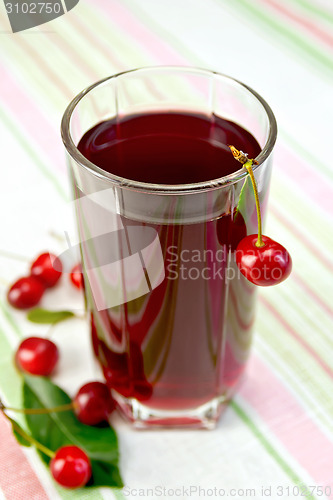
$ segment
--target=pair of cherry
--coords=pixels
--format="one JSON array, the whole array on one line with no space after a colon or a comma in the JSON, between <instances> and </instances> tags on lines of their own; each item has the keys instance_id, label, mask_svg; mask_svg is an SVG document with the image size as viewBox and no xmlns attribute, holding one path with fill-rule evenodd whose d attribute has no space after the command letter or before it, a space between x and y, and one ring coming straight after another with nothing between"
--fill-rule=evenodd
<instances>
[{"instance_id":1,"label":"pair of cherry","mask_svg":"<svg viewBox=\"0 0 333 500\"><path fill-rule=\"evenodd\" d=\"M83 450L76 446L64 446L59 449L52 458L50 464L50 471L55 480L62 486L66 488L79 488L83 486L90 480L92 473L91 465L89 458ZM110 394L108 387L104 383L95 381L84 385L80 389L73 400L72 406L79 420L86 425L96 425L104 421L107 421L110 415L114 410L116 405Z\"/></svg>"},{"instance_id":2,"label":"pair of cherry","mask_svg":"<svg viewBox=\"0 0 333 500\"><path fill-rule=\"evenodd\" d=\"M59 280L62 274L62 264L59 258L49 252L40 254L30 267L30 275L19 279L11 286L7 294L7 299L12 306L18 309L26 309L36 306L40 301L47 288L51 288L55 286ZM82 288L82 276L80 263L71 270L70 279L73 285L78 289Z\"/></svg>"},{"instance_id":3,"label":"pair of cherry","mask_svg":"<svg viewBox=\"0 0 333 500\"><path fill-rule=\"evenodd\" d=\"M110 391L105 383L95 381L86 384L81 387L70 404L61 407L23 410L24 413L35 414L73 410L80 422L86 425L97 425L107 420L116 407L116 403L111 396ZM55 453L36 442L33 443L51 457L50 468L51 474L60 485L67 488L79 488L83 486L90 480L92 473L91 464L89 458L83 450L76 446L65 446L60 448ZM57 346L49 340L44 338L31 337L22 341L16 352L15 359L17 365L20 370L31 374L47 376L52 372L59 358L59 354ZM7 408L2 405L2 409L6 415L5 410L15 411L15 408ZM29 441L29 436L24 433L24 437Z\"/></svg>"}]
</instances>

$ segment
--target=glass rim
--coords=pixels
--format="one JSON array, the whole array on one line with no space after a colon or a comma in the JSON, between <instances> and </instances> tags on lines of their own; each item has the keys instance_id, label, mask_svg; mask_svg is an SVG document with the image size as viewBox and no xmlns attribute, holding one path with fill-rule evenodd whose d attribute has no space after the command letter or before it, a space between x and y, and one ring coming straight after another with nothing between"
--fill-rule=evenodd
<instances>
[{"instance_id":1,"label":"glass rim","mask_svg":"<svg viewBox=\"0 0 333 500\"><path fill-rule=\"evenodd\" d=\"M266 160L270 155L276 142L277 134L277 125L275 117L272 110L266 101L253 89L239 80L219 72L191 66L162 65L160 66L150 66L123 71L102 79L89 86L79 93L68 105L63 115L61 123L61 134L64 145L68 153L75 162L98 177L110 181L118 187L163 194L182 194L214 190L227 185L233 184L244 178L247 174L247 170L241 167L240 169L230 174L219 178L196 183L180 184L159 184L143 182L125 178L105 171L93 163L88 160L85 156L81 154L74 142L70 132L70 126L72 115L76 107L85 96L97 87L120 76L132 73L143 73L147 71L178 71L184 73L191 73L195 72L199 74L210 76L216 75L237 84L254 96L264 109L267 115L269 123L269 133L265 144L258 156L255 159L258 163L252 167L255 172Z\"/></svg>"}]
</instances>

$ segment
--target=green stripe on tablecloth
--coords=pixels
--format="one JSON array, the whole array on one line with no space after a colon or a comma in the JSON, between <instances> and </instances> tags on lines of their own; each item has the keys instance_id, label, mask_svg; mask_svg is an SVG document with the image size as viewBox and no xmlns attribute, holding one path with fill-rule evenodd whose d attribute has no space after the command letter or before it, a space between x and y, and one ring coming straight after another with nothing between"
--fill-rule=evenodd
<instances>
[{"instance_id":1,"label":"green stripe on tablecloth","mask_svg":"<svg viewBox=\"0 0 333 500\"><path fill-rule=\"evenodd\" d=\"M300 290L295 281L291 277L289 286L285 287L283 291L278 291L264 297L272 308L275 305L274 309L283 317L288 313L288 322L296 330L301 333L302 338L324 361L326 357L326 363L330 365L330 357L326 352L332 352L333 345L332 332L332 318L327 315L324 320L324 312L320 305L311 302L311 297L307 297L306 294L301 294L301 298L299 298ZM303 312L308 311L311 306L311 316ZM322 316L319 322L316 318ZM320 329L318 331L318 325L320 325ZM279 302L277 305L277 299Z\"/></svg>"},{"instance_id":2,"label":"green stripe on tablecloth","mask_svg":"<svg viewBox=\"0 0 333 500\"><path fill-rule=\"evenodd\" d=\"M241 9L245 15L249 16L257 22L259 22L264 29L272 31L283 39L292 44L294 51L303 56L304 60L309 62L313 65L321 68L323 75L327 75L332 76L333 68L333 62L332 57L324 52L323 48L320 49L307 40L306 36L297 33L284 22L273 18L268 12L265 12L263 4L257 7L252 0L234 0L233 4L227 0L215 0L219 3L227 4L228 8L231 4L233 9L239 12Z\"/></svg>"},{"instance_id":3,"label":"green stripe on tablecloth","mask_svg":"<svg viewBox=\"0 0 333 500\"><path fill-rule=\"evenodd\" d=\"M21 396L21 378L14 364L13 353L13 349L5 333L5 326L1 325L0 328L0 381L5 381L5 383L1 383L0 392L1 397L6 404L15 407L20 407L22 399ZM16 420L22 425L24 425L24 416L20 414L16 414ZM7 333L10 329L6 329Z\"/></svg>"},{"instance_id":4,"label":"green stripe on tablecloth","mask_svg":"<svg viewBox=\"0 0 333 500\"><path fill-rule=\"evenodd\" d=\"M69 491L62 488L57 485L55 485L58 494L65 500L103 500L103 497L99 489L88 489L82 488L78 490L71 490Z\"/></svg>"},{"instance_id":5,"label":"green stripe on tablecloth","mask_svg":"<svg viewBox=\"0 0 333 500\"><path fill-rule=\"evenodd\" d=\"M328 384L332 387L333 375L333 371L331 363L331 357L323 356L320 352L322 349L322 340L315 331L317 330L312 331L313 339L310 339L307 332L304 327L304 322L298 321L302 318L296 314L294 324L293 322L293 318L286 320L286 315L292 313L292 307L288 311L281 306L281 310L273 307L274 300L268 300L262 294L261 301L264 307L265 313L276 319L278 327L278 331L284 331L288 333L289 338L296 342L295 348L299 350L299 354L306 357L315 366L313 366ZM320 344L320 349L316 349L316 342Z\"/></svg>"},{"instance_id":6,"label":"green stripe on tablecloth","mask_svg":"<svg viewBox=\"0 0 333 500\"><path fill-rule=\"evenodd\" d=\"M47 108L50 104L58 110L63 109L68 103L69 99L64 98L61 89L58 88L52 80L48 80L46 75L41 66L37 64L27 46L25 47L20 41L23 35L17 34L5 36L1 38L3 53L8 67L13 67L17 72L17 66L13 65L14 61L19 64L21 74L23 74L23 81L25 86L34 88L32 95L38 95L39 102L46 104ZM0 20L0 28L3 29L5 25ZM44 40L45 35L40 35ZM24 40L30 39L25 37ZM40 47L42 50L42 43Z\"/></svg>"},{"instance_id":7,"label":"green stripe on tablecloth","mask_svg":"<svg viewBox=\"0 0 333 500\"><path fill-rule=\"evenodd\" d=\"M258 352L260 357L266 361L270 367L273 367L276 374L281 377L285 385L293 392L306 408L306 412L312 416L315 416L317 424L325 434L326 429L333 434L332 405L330 399L321 400L317 397L317 393L313 391L312 394L310 388L304 379L304 372L297 374L292 368L289 358L281 355L281 352L269 343L260 335L256 335L254 349Z\"/></svg>"},{"instance_id":8,"label":"green stripe on tablecloth","mask_svg":"<svg viewBox=\"0 0 333 500\"><path fill-rule=\"evenodd\" d=\"M238 403L237 404L234 399L230 404L230 405L239 418L244 422L251 431L263 447L267 452L278 464L288 477L292 480L295 485L303 484L303 482L297 474L293 470L288 464L278 453L272 445L264 435L259 429L253 421L245 412ZM308 500L315 500L315 497L311 495L307 495Z\"/></svg>"},{"instance_id":9,"label":"green stripe on tablecloth","mask_svg":"<svg viewBox=\"0 0 333 500\"><path fill-rule=\"evenodd\" d=\"M302 8L310 14L314 14L323 20L323 21L328 22L333 24L333 13L327 9L325 9L318 4L314 2L315 3L311 3L305 0L289 0L291 4L292 3L300 5Z\"/></svg>"},{"instance_id":10,"label":"green stripe on tablecloth","mask_svg":"<svg viewBox=\"0 0 333 500\"><path fill-rule=\"evenodd\" d=\"M333 182L333 171L331 167L331 162L326 161L322 161L319 154L315 155L308 151L304 145L300 143L292 137L290 133L288 133L284 130L279 127L279 135L282 137L283 141L287 143L291 149L295 151L299 156L303 158L309 163L316 166L317 170L326 176Z\"/></svg>"},{"instance_id":11,"label":"green stripe on tablecloth","mask_svg":"<svg viewBox=\"0 0 333 500\"><path fill-rule=\"evenodd\" d=\"M297 192L285 178L275 175L271 187L271 193L272 201L271 206L273 210L268 210L268 218L266 226L268 231L274 220L274 227L276 232L281 232L286 240L290 241L290 245L295 251L299 250L299 254L297 258L295 269L302 279L316 294L327 307L331 310L332 302L325 287L330 287L332 282L333 266L333 260L329 250L333 245L332 223L329 219L330 214L326 214L327 218L323 221L322 210L314 204L309 211L309 198L303 196L302 191ZM293 227L287 227L284 223L284 217L288 217L296 225L311 228L311 235L307 234L315 244L313 249L309 249L300 236L293 231ZM322 274L321 281L313 282L313 269ZM279 205L279 215L277 215L277 209L275 200L284 200ZM322 255L316 255L316 249L318 244ZM313 263L314 269L308 265L310 258ZM327 263L323 261L323 256L325 256ZM322 320L317 315L316 320ZM301 270L303 264L305 264L304 269ZM327 268L330 264L331 269Z\"/></svg>"},{"instance_id":12,"label":"green stripe on tablecloth","mask_svg":"<svg viewBox=\"0 0 333 500\"><path fill-rule=\"evenodd\" d=\"M81 7L84 16L80 16L80 22L84 25L86 30L92 35L98 32L100 39L105 40L104 47L100 45L100 50L102 50L109 64L111 60L111 64L117 71L124 70L124 60L128 69L133 69L133 67L146 66L154 63L153 57L148 53L143 51L140 47L137 40L130 32L126 32L126 36L124 36L124 32L118 27L116 21L112 23L112 19L103 17L97 14L98 4L95 9L90 7L87 3L83 3ZM114 50L110 50L110 45L117 48L117 55ZM94 25L94 31L90 28ZM89 23L86 22L89 18Z\"/></svg>"},{"instance_id":13,"label":"green stripe on tablecloth","mask_svg":"<svg viewBox=\"0 0 333 500\"><path fill-rule=\"evenodd\" d=\"M320 245L322 251L326 252L327 258L331 261L333 269L333 256L329 249L333 248L333 232L329 229L333 229L333 220L330 213L325 212L325 221L322 220L323 208L320 204L320 200L304 192L301 187L296 185L296 190L294 182L290 180L286 172L279 172L279 166L277 163L273 176L273 181L271 187L271 192L273 200L280 200L279 207L279 211L283 211L291 219L303 222L302 227L304 227L306 221L306 226L311 228L311 235L308 234L314 242ZM333 199L333 183L330 190ZM309 211L309 203L313 205ZM319 221L324 223L318 223ZM305 227L305 231L308 229Z\"/></svg>"},{"instance_id":14,"label":"green stripe on tablecloth","mask_svg":"<svg viewBox=\"0 0 333 500\"><path fill-rule=\"evenodd\" d=\"M0 363L3 363L10 354L11 354L12 350L11 346L2 327L0 327L0 334L1 332L0 339ZM1 376L0 380L2 380Z\"/></svg>"},{"instance_id":15,"label":"green stripe on tablecloth","mask_svg":"<svg viewBox=\"0 0 333 500\"><path fill-rule=\"evenodd\" d=\"M3 47L10 52L13 46L24 52L24 56L33 59L38 77L47 82L47 86L52 88L53 92L59 95L63 94L67 101L73 96L71 88L67 85L67 79L62 77L61 71L55 69L53 65L50 61L55 61L59 62L60 54L56 44L57 38L57 32L49 36L40 35L38 49L37 48L36 39L32 37L28 37L23 34L18 33L7 37L3 37L2 41ZM75 67L68 67L71 71L71 76L75 77ZM18 60L24 64L24 57L19 57ZM63 64L67 59L65 53L63 56ZM0 21L1 29L5 25ZM26 67L29 73L29 64ZM41 52L47 56L41 55Z\"/></svg>"},{"instance_id":16,"label":"green stripe on tablecloth","mask_svg":"<svg viewBox=\"0 0 333 500\"><path fill-rule=\"evenodd\" d=\"M3 109L0 109L0 119L4 124L7 129L11 132L13 136L20 144L25 151L30 157L33 162L44 176L46 178L50 181L55 190L60 194L63 199L67 199L66 193L55 175L53 175L47 166L40 158L38 154L25 136L20 129Z\"/></svg>"},{"instance_id":17,"label":"green stripe on tablecloth","mask_svg":"<svg viewBox=\"0 0 333 500\"><path fill-rule=\"evenodd\" d=\"M271 305L276 304L277 298L282 298L277 308L282 316L289 309L294 311L294 322L290 317L289 320L294 326L298 325L298 330L302 332L302 336L316 351L324 359L327 351L332 351L333 346L332 329L332 316L325 315L325 311L301 290L296 282L290 277L289 286L278 292L270 295L268 301ZM309 311L311 306L311 315L304 314L304 311ZM304 317L303 322L299 323L297 318L301 318ZM318 332L318 322L321 327ZM318 321L317 317L320 317L320 324ZM304 335L304 331L309 333ZM312 332L316 332L315 336ZM327 362L330 362L328 357Z\"/></svg>"},{"instance_id":18,"label":"green stripe on tablecloth","mask_svg":"<svg viewBox=\"0 0 333 500\"><path fill-rule=\"evenodd\" d=\"M288 241L289 250L292 249L297 256L294 269L302 279L307 286L317 295L319 299L328 304L331 309L331 304L327 295L327 290L330 290L332 283L332 272L333 274L331 259L327 259L327 263L322 261L327 254L316 256L315 252L316 248L310 249L307 246L307 241L301 239L302 234L295 234L294 227L298 224L302 224L305 220L294 218L293 225L286 227L283 217L281 219L280 214L275 213L275 208L274 204L272 201L271 205L274 209L269 213L267 231L269 227L274 226L274 234L271 235L276 238L276 234L284 234L284 241ZM322 274L321 280L314 281L314 276L319 276ZM320 321L321 317L317 315L316 320ZM328 230L331 230L330 226L328 224ZM303 264L307 267L302 268ZM311 266L308 265L311 261ZM293 279L293 274L290 278Z\"/></svg>"},{"instance_id":19,"label":"green stripe on tablecloth","mask_svg":"<svg viewBox=\"0 0 333 500\"><path fill-rule=\"evenodd\" d=\"M332 392L332 379L327 375L313 358L307 352L302 350L296 340L290 336L288 332L283 329L276 318L268 311L261 306L256 318L256 330L262 341L270 349L279 355L280 359L289 366L296 379L301 380L306 386L313 397L330 412L332 412L331 404Z\"/></svg>"},{"instance_id":20,"label":"green stripe on tablecloth","mask_svg":"<svg viewBox=\"0 0 333 500\"><path fill-rule=\"evenodd\" d=\"M21 329L20 328L13 314L11 313L7 304L1 300L0 301L0 310L2 311L3 315L9 323L12 328L13 332L15 333L17 337L22 337Z\"/></svg>"},{"instance_id":21,"label":"green stripe on tablecloth","mask_svg":"<svg viewBox=\"0 0 333 500\"><path fill-rule=\"evenodd\" d=\"M325 188L325 205L321 204L320 195L317 189L312 189L312 185L307 185L306 179L304 189L298 178L294 180L285 169L280 168L280 163L276 161L274 164L274 171L271 186L271 191L273 200L278 200L278 211L287 215L291 219L302 221L307 227L302 226L306 236L311 238L312 242L319 247L318 250L325 253L326 258L330 261L333 270L333 256L330 250L333 246L333 232L329 229L333 228L333 220L330 212L327 208L327 204L333 204L328 198L333 195L333 183L328 183L326 178L317 177L318 187L322 184ZM311 176L312 168L310 172L306 169L304 176ZM292 168L292 159L287 167ZM311 228L311 233L310 235L307 228ZM309 211L309 203L312 207Z\"/></svg>"},{"instance_id":22,"label":"green stripe on tablecloth","mask_svg":"<svg viewBox=\"0 0 333 500\"><path fill-rule=\"evenodd\" d=\"M204 67L204 63L202 59L194 52L190 49L177 37L166 29L163 23L163 18L161 23L157 23L153 17L147 12L143 9L137 5L137 3L130 0L122 0L122 3L127 6L128 9L135 14L136 17L154 33L154 35L159 37L168 42L171 47L175 45L175 41L176 43L177 49L183 57L187 58L192 64L196 64L200 67Z\"/></svg>"},{"instance_id":23,"label":"green stripe on tablecloth","mask_svg":"<svg viewBox=\"0 0 333 500\"><path fill-rule=\"evenodd\" d=\"M126 498L121 491L122 490L113 490L113 492L112 492L114 496L117 500L124 500Z\"/></svg>"}]
</instances>

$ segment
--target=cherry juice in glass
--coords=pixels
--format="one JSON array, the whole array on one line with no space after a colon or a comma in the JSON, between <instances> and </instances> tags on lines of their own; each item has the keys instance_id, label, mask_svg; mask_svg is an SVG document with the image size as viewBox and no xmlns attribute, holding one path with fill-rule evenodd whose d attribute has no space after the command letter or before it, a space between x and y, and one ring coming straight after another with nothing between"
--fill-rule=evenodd
<instances>
[{"instance_id":1,"label":"cherry juice in glass","mask_svg":"<svg viewBox=\"0 0 333 500\"><path fill-rule=\"evenodd\" d=\"M102 311L92 310L93 331L95 352L100 359L109 386L124 397L132 397L156 409L181 410L199 406L222 394L237 381L245 365L236 343L226 344L227 328L226 304L228 283L225 271L230 259L229 250L233 252L240 238L248 234L244 218L235 212L222 214L215 220L189 224L151 225L158 233L166 266L165 280L148 294L116 307ZM111 120L100 123L86 133L77 147L85 157L104 170L125 178L153 184L187 184L216 179L230 174L239 169L227 145L234 144L254 158L260 153L260 147L252 135L234 123L214 116L209 119L199 114L158 113L127 117L117 122ZM249 321L242 321L240 312L234 310L234 339L243 337ZM125 227L140 224L123 216L122 221ZM248 289L242 294L245 302Z\"/></svg>"},{"instance_id":2,"label":"cherry juice in glass","mask_svg":"<svg viewBox=\"0 0 333 500\"><path fill-rule=\"evenodd\" d=\"M139 112L118 113L106 119L92 120L92 126L79 128L83 133L76 132L76 148L82 154L77 162L70 151L75 198L80 201L86 197L108 188L114 193L119 228L108 235L92 238L91 234L95 224L99 226L107 222L104 216L91 215L79 205L77 212L85 280L85 290L91 321L93 348L106 380L124 415L138 427L171 426L213 427L224 405L234 393L241 378L249 353L255 306L255 287L240 274L235 263L235 253L238 242L245 236L256 232L256 212L251 184L230 151L228 143L247 153L250 158L260 158L266 132L257 133L258 141L240 119L234 121L219 114L173 104L170 110L163 106L149 106ZM270 170L266 163L255 171L264 212ZM99 289L99 295L110 298L120 282L122 287L119 300L100 306L92 290ZM126 272L126 260L135 257L142 272ZM243 95L240 103L235 104L235 119L245 105ZM118 274L109 274L108 261L118 266ZM145 292L136 293L143 283L146 288ZM98 116L95 97L93 112ZM156 254L161 265L156 264Z\"/></svg>"}]
</instances>

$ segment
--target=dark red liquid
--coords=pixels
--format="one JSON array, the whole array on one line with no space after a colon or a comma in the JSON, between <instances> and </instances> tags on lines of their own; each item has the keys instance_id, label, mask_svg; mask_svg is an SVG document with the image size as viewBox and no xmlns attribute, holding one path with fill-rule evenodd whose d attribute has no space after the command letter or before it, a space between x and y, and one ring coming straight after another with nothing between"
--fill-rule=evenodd
<instances>
[{"instance_id":1,"label":"dark red liquid","mask_svg":"<svg viewBox=\"0 0 333 500\"><path fill-rule=\"evenodd\" d=\"M234 269L233 254L238 242L251 229L247 214L236 212L236 205L230 188L229 204L226 210L213 220L180 224L154 223L122 216L124 229L150 227L157 232L162 250L166 277L159 286L141 297L103 311L98 311L92 301L88 301L91 311L94 350L101 364L108 384L122 396L135 398L151 408L169 410L177 410L194 408L231 391L242 373L248 353L253 315L253 288L241 277L227 281L226 269ZM248 153L249 157L256 157L260 151L259 145L251 134L234 123L213 116L209 118L192 114L161 113L128 117L122 121L108 121L100 123L85 134L78 145L79 150L92 162L104 170L125 178L149 183L172 184L193 183L220 178L239 169L239 165L233 158L227 145L231 144ZM140 246L140 235L134 243Z\"/></svg>"},{"instance_id":2,"label":"dark red liquid","mask_svg":"<svg viewBox=\"0 0 333 500\"><path fill-rule=\"evenodd\" d=\"M261 149L251 134L232 122L214 116L209 120L200 116L171 113L134 116L118 123L107 121L99 124L86 133L80 142L78 147L82 154L93 163L106 171L125 178L148 183L167 184L174 184L195 183L219 178L234 172L241 166L234 159L227 145L231 144L247 152L250 158L256 157Z\"/></svg>"}]
</instances>

